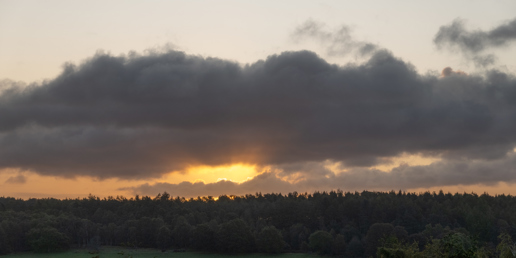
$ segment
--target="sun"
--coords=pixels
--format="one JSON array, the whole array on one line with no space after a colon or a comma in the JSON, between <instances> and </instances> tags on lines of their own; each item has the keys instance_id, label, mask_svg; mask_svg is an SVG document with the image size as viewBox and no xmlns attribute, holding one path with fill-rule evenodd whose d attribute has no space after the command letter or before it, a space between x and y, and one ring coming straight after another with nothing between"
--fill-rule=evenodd
<instances>
[{"instance_id":1,"label":"sun","mask_svg":"<svg viewBox=\"0 0 516 258\"><path fill-rule=\"evenodd\" d=\"M258 174L257 167L256 165L247 164L239 163L227 165L217 166L206 166L208 165L193 166L188 168L182 173L174 172L167 174L165 181L172 183L179 183L185 181L193 182L198 181L202 181L205 183L211 183L216 182L222 180L226 180L236 182L243 182L248 180L252 178Z\"/></svg>"}]
</instances>

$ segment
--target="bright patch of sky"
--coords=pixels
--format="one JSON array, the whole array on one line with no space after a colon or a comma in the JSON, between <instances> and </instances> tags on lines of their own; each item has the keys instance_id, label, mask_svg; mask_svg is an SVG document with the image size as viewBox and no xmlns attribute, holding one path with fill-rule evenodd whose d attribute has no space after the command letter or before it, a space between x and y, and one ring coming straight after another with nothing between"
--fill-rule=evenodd
<instances>
[{"instance_id":1,"label":"bright patch of sky","mask_svg":"<svg viewBox=\"0 0 516 258\"><path fill-rule=\"evenodd\" d=\"M437 51L432 40L440 26L448 24L457 18L464 19L470 28L487 30L514 17L515 1L303 1L90 1L22 1L0 1L0 78L29 82L52 78L59 74L65 62L79 63L99 50L118 55L133 51L142 52L148 49L170 47L194 54L233 60L243 63L249 63L286 50L310 49L317 52L331 62L342 64L356 60L352 57L328 57L322 48L313 42L294 43L290 37L295 28L309 19L323 23L330 30L347 24L352 30L352 36L358 40L370 42L389 49L396 55L413 64L423 73L429 70L439 71L446 66L468 71L477 69L457 55ZM499 56L499 68L515 71L516 50L511 48Z\"/></svg>"}]
</instances>

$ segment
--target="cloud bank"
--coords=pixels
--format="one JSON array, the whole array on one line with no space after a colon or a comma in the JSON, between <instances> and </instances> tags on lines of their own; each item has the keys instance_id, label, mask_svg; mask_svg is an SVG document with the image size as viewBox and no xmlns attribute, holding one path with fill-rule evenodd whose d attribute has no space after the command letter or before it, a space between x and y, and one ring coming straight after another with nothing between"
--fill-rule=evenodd
<instances>
[{"instance_id":1,"label":"cloud bank","mask_svg":"<svg viewBox=\"0 0 516 258\"><path fill-rule=\"evenodd\" d=\"M450 72L445 76L419 74L412 65L397 58L387 51L378 49L364 64L336 66L308 51L286 52L243 66L227 60L190 55L178 51L154 52L143 55L132 53L124 57L99 53L77 66L68 63L56 79L23 87L13 83L2 89L0 101L0 168L14 168L63 177L88 176L99 178L156 178L171 171L179 171L193 165L221 165L235 163L279 166L324 161L340 162L347 167L367 167L384 162L386 158L406 153L437 156L447 160L495 160L507 157L516 144L516 79L514 75L492 70L482 75L467 75Z\"/></svg>"},{"instance_id":2,"label":"cloud bank","mask_svg":"<svg viewBox=\"0 0 516 258\"><path fill-rule=\"evenodd\" d=\"M414 166L402 165L387 172L366 168L357 168L335 174L319 164L319 168L315 168L316 164L310 164L312 171L305 169L307 164L299 164L305 179L297 182L290 182L279 177L284 171L280 166L261 174L248 181L242 183L227 181L221 181L214 183L194 182L196 183L184 182L177 184L166 183L144 184L139 186L121 189L136 194L152 196L166 191L173 196L184 196L188 197L205 196L236 195L254 194L258 192L269 193L277 193L326 191L340 189L348 191L361 191L367 189L383 190L402 189L428 188L437 186L468 185L480 184L487 185L495 185L501 182L516 183L516 154L512 153L505 159L485 161L446 161L436 162L426 166ZM313 171L318 171L319 176L313 176ZM324 176L320 176L321 171L325 171Z\"/></svg>"}]
</instances>

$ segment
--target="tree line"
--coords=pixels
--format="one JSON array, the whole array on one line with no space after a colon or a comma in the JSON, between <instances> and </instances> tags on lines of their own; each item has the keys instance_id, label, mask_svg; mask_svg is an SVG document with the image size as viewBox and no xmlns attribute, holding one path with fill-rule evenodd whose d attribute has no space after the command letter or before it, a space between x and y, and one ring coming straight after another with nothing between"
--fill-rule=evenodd
<instances>
[{"instance_id":1,"label":"tree line","mask_svg":"<svg viewBox=\"0 0 516 258\"><path fill-rule=\"evenodd\" d=\"M9 197L0 197L0 254L25 251L53 252L70 248L89 248L97 251L101 246L121 246L133 248L158 248L162 250L191 250L221 253L245 253L316 252L320 254L350 257L516 257L516 249L512 240L516 235L516 198L509 195L467 194L436 193L376 192L354 192L332 191L315 193L263 194L259 193L242 196L197 197L193 198L172 197L165 192L154 197L136 196L129 199L122 196L102 198L91 196L84 198L58 200L51 198L22 200Z\"/></svg>"}]
</instances>

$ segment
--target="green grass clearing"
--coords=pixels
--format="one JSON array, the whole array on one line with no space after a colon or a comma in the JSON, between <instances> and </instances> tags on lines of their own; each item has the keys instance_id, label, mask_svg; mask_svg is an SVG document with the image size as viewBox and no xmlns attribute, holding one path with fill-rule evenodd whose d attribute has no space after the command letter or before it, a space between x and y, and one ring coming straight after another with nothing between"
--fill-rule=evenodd
<instances>
[{"instance_id":1,"label":"green grass clearing","mask_svg":"<svg viewBox=\"0 0 516 258\"><path fill-rule=\"evenodd\" d=\"M303 258L314 257L317 255L298 253L291 253L274 255L260 254L230 255L204 253L190 252L174 252L170 251L162 252L160 250L152 249L132 249L112 247L103 247L99 254L90 254L86 249L73 249L65 252L44 254L34 253L24 253L10 254L1 257L10 258L92 258L98 256L100 258L159 258L163 257L184 258L214 258L233 257L256 258Z\"/></svg>"}]
</instances>

